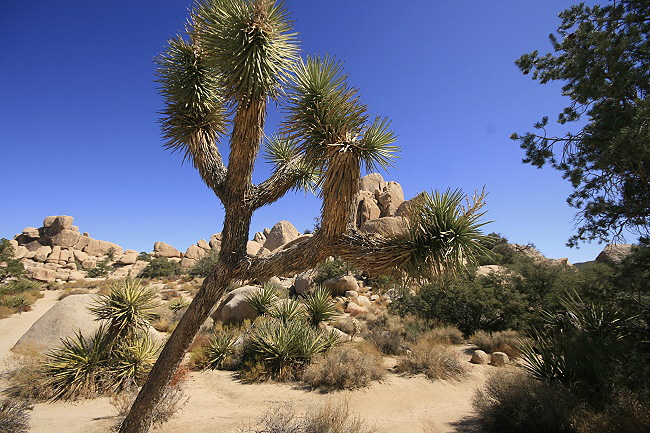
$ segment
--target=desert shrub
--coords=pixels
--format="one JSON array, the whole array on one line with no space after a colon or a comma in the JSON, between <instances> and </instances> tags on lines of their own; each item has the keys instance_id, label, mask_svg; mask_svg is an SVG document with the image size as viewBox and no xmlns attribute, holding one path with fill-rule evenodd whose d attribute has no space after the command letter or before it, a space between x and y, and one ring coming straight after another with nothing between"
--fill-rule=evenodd
<instances>
[{"instance_id":1,"label":"desert shrub","mask_svg":"<svg viewBox=\"0 0 650 433\"><path fill-rule=\"evenodd\" d=\"M190 301L187 300L180 296L175 298L168 303L168 308L176 314L188 307L190 305Z\"/></svg>"},{"instance_id":2,"label":"desert shrub","mask_svg":"<svg viewBox=\"0 0 650 433\"><path fill-rule=\"evenodd\" d=\"M459 329L453 326L444 326L440 327L436 327L425 332L418 337L418 340L422 341L428 344L444 344L448 345L452 344L454 345L463 344L465 341L463 334Z\"/></svg>"},{"instance_id":3,"label":"desert shrub","mask_svg":"<svg viewBox=\"0 0 650 433\"><path fill-rule=\"evenodd\" d=\"M87 275L89 278L93 278L106 277L112 269L111 264L112 259L107 256L93 268L92 268L87 271Z\"/></svg>"},{"instance_id":4,"label":"desert shrub","mask_svg":"<svg viewBox=\"0 0 650 433\"><path fill-rule=\"evenodd\" d=\"M268 409L262 417L255 428L240 428L237 433L366 433L373 433L375 429L368 427L364 421L358 416L352 415L347 402L334 403L329 400L317 406L309 408L303 418L298 417L291 403L287 402L276 404Z\"/></svg>"},{"instance_id":5,"label":"desert shrub","mask_svg":"<svg viewBox=\"0 0 650 433\"><path fill-rule=\"evenodd\" d=\"M169 260L163 257L159 257L151 260L147 266L143 269L139 275L140 278L173 277L180 275L184 272L180 264L177 262Z\"/></svg>"},{"instance_id":6,"label":"desert shrub","mask_svg":"<svg viewBox=\"0 0 650 433\"><path fill-rule=\"evenodd\" d=\"M526 340L516 331L510 330L504 331L490 332L478 331L468 339L479 348L487 353L499 352L503 352L507 354L509 358L516 358L520 356L521 352L521 343Z\"/></svg>"},{"instance_id":7,"label":"desert shrub","mask_svg":"<svg viewBox=\"0 0 650 433\"><path fill-rule=\"evenodd\" d=\"M338 329L351 337L360 334L367 332L367 327L365 321L361 321L352 317L345 316L337 318L331 324L334 328Z\"/></svg>"},{"instance_id":8,"label":"desert shrub","mask_svg":"<svg viewBox=\"0 0 650 433\"><path fill-rule=\"evenodd\" d=\"M523 432L538 433L561 433L573 431L569 422L571 414L578 404L577 400L568 390L561 386L548 384L534 379L520 370L500 370L493 373L487 380L485 386L477 391L473 399L473 405L478 414L480 422L485 429L492 432L515 433Z\"/></svg>"},{"instance_id":9,"label":"desert shrub","mask_svg":"<svg viewBox=\"0 0 650 433\"><path fill-rule=\"evenodd\" d=\"M303 373L302 380L312 387L328 390L339 389L355 389L367 386L373 381L383 379L386 373L381 356L361 352L353 347L348 346L342 347L336 347L323 354L317 356L307 367Z\"/></svg>"},{"instance_id":10,"label":"desert shrub","mask_svg":"<svg viewBox=\"0 0 650 433\"><path fill-rule=\"evenodd\" d=\"M195 266L189 270L189 275L195 277L208 277L210 273L215 267L217 263L218 259L219 251L216 249L212 249L209 254L199 259Z\"/></svg>"},{"instance_id":11,"label":"desert shrub","mask_svg":"<svg viewBox=\"0 0 650 433\"><path fill-rule=\"evenodd\" d=\"M25 270L21 261L14 258L14 248L7 239L1 237L0 242L0 283L3 283L8 280L18 278L25 274Z\"/></svg>"},{"instance_id":12,"label":"desert shrub","mask_svg":"<svg viewBox=\"0 0 650 433\"><path fill-rule=\"evenodd\" d=\"M366 321L367 330L363 333L363 337L377 346L380 351L388 355L395 355L403 353L408 347L408 342L414 342L419 334L422 330L421 325L417 320L411 320L412 316L405 318L389 314L382 314Z\"/></svg>"},{"instance_id":13,"label":"desert shrub","mask_svg":"<svg viewBox=\"0 0 650 433\"><path fill-rule=\"evenodd\" d=\"M15 364L8 367L3 373L3 377L6 381L6 388L3 390L4 394L13 399L38 402L47 400L53 397L53 391L48 385L48 378L42 364L43 357L38 355L21 357Z\"/></svg>"},{"instance_id":14,"label":"desert shrub","mask_svg":"<svg viewBox=\"0 0 650 433\"><path fill-rule=\"evenodd\" d=\"M27 433L29 429L29 423L30 415L28 411L34 408L26 402L13 399L4 399L0 404L0 431L7 433Z\"/></svg>"},{"instance_id":15,"label":"desert shrub","mask_svg":"<svg viewBox=\"0 0 650 433\"><path fill-rule=\"evenodd\" d=\"M466 362L460 359L459 353L451 347L443 345L431 345L423 341L410 345L410 352L401 357L397 366L397 371L410 374L423 374L432 380L441 379L457 379L463 376L467 370Z\"/></svg>"},{"instance_id":16,"label":"desert shrub","mask_svg":"<svg viewBox=\"0 0 650 433\"><path fill-rule=\"evenodd\" d=\"M319 286L306 296L303 301L305 308L305 313L310 323L315 326L321 322L326 321L338 315L333 299L329 290L321 286Z\"/></svg>"},{"instance_id":17,"label":"desert shrub","mask_svg":"<svg viewBox=\"0 0 650 433\"><path fill-rule=\"evenodd\" d=\"M63 292L59 294L58 298L57 298L59 301L69 296L74 295L82 294L86 294L90 293L89 289L85 288L65 288Z\"/></svg>"},{"instance_id":18,"label":"desert shrub","mask_svg":"<svg viewBox=\"0 0 650 433\"><path fill-rule=\"evenodd\" d=\"M0 309L0 318L9 316L11 314L21 311L28 311L33 303L42 296L39 291L42 285L30 279L24 278L25 270L21 261L13 258L14 250L8 240L4 238L0 240Z\"/></svg>"},{"instance_id":19,"label":"desert shrub","mask_svg":"<svg viewBox=\"0 0 650 433\"><path fill-rule=\"evenodd\" d=\"M573 413L571 417L571 423L574 429L578 433L617 433L621 432L630 433L644 433L650 431L650 405L646 399L642 398L635 394L628 391L624 391L618 393L609 404L606 405L602 411L598 412L585 404L581 404Z\"/></svg>"},{"instance_id":20,"label":"desert shrub","mask_svg":"<svg viewBox=\"0 0 650 433\"><path fill-rule=\"evenodd\" d=\"M177 382L166 387L163 392L163 395L158 404L152 409L152 426L155 428L161 426L172 418L180 410L186 405L189 399L185 394L182 382ZM114 394L110 397L110 402L116 410L118 420L116 424L111 430L118 431L122 422L129 412L132 405L138 393L138 388L136 384L132 382L122 392Z\"/></svg>"},{"instance_id":21,"label":"desert shrub","mask_svg":"<svg viewBox=\"0 0 650 433\"><path fill-rule=\"evenodd\" d=\"M149 262L153 259L152 258L151 254L143 251L144 252L140 252L137 258L138 261L145 261Z\"/></svg>"},{"instance_id":22,"label":"desert shrub","mask_svg":"<svg viewBox=\"0 0 650 433\"><path fill-rule=\"evenodd\" d=\"M345 275L349 272L354 271L354 267L340 259L336 258L335 259L326 261L319 265L316 269L316 275L314 278L314 282L317 284L322 284L325 280Z\"/></svg>"}]
</instances>

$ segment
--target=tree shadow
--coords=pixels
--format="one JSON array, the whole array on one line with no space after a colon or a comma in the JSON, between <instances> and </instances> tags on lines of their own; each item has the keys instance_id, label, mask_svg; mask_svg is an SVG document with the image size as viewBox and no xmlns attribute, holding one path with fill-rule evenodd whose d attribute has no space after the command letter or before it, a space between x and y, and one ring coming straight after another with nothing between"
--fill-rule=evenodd
<instances>
[{"instance_id":1,"label":"tree shadow","mask_svg":"<svg viewBox=\"0 0 650 433\"><path fill-rule=\"evenodd\" d=\"M482 426L478 417L476 416L467 416L458 421L450 423L450 425L455 433L488 433Z\"/></svg>"}]
</instances>

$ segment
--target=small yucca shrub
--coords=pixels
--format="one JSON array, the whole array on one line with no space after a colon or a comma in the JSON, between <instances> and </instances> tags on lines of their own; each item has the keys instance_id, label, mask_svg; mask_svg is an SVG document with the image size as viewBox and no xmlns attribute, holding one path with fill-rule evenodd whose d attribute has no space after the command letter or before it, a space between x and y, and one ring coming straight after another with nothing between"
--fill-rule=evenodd
<instances>
[{"instance_id":1,"label":"small yucca shrub","mask_svg":"<svg viewBox=\"0 0 650 433\"><path fill-rule=\"evenodd\" d=\"M310 323L314 326L321 322L326 321L338 315L331 293L326 287L319 286L304 298L303 303L304 303L305 313Z\"/></svg>"},{"instance_id":2,"label":"small yucca shrub","mask_svg":"<svg viewBox=\"0 0 650 433\"><path fill-rule=\"evenodd\" d=\"M233 355L238 336L235 332L229 329L224 329L214 334L210 340L208 346L204 348L204 354L206 361L206 367L212 369L219 369L223 368L228 358Z\"/></svg>"},{"instance_id":3,"label":"small yucca shrub","mask_svg":"<svg viewBox=\"0 0 650 433\"><path fill-rule=\"evenodd\" d=\"M256 310L258 315L265 315L278 300L278 297L276 289L272 284L266 284L257 290L254 291L247 296L246 300L251 307Z\"/></svg>"}]
</instances>

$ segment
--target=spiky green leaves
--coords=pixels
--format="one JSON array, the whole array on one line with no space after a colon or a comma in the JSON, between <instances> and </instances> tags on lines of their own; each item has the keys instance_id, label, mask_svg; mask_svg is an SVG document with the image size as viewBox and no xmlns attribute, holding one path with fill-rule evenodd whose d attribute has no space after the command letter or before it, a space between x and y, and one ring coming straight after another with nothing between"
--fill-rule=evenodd
<instances>
[{"instance_id":1,"label":"spiky green leaves","mask_svg":"<svg viewBox=\"0 0 650 433\"><path fill-rule=\"evenodd\" d=\"M415 206L409 211L407 220L408 230L405 241L408 248L408 258L403 264L403 270L408 274L415 277L439 277L446 273L455 273L473 263L484 248L480 241L483 236L479 228L488 223L481 220L485 213L480 211L484 203L484 193L476 194L470 202L461 190L448 190L443 193L437 191L432 194L422 193L413 200Z\"/></svg>"},{"instance_id":2,"label":"spiky green leaves","mask_svg":"<svg viewBox=\"0 0 650 433\"><path fill-rule=\"evenodd\" d=\"M342 64L329 57L313 56L296 64L294 72L294 82L290 88L288 99L288 118L284 125L285 130L291 138L300 143L299 149L312 162L323 164L336 152L351 152L364 162L369 170L389 166L397 147L391 145L396 137L389 129L389 122L385 119L377 118L369 126L366 106L360 102L356 90L347 84L347 76L343 73Z\"/></svg>"},{"instance_id":3,"label":"spiky green leaves","mask_svg":"<svg viewBox=\"0 0 650 433\"><path fill-rule=\"evenodd\" d=\"M289 66L297 57L296 33L291 33L291 21L283 3L269 0L203 0L197 2L192 12L192 20L194 35L207 55L209 65L217 71L225 96L229 101L238 102L258 101L267 97L277 97Z\"/></svg>"},{"instance_id":4,"label":"spiky green leaves","mask_svg":"<svg viewBox=\"0 0 650 433\"><path fill-rule=\"evenodd\" d=\"M133 335L137 330L146 330L150 321L155 318L154 310L158 305L155 290L149 287L141 287L141 280L125 279L113 283L109 294L99 296L95 303L89 308L90 312L97 317L97 320L108 320L109 334L112 339Z\"/></svg>"},{"instance_id":5,"label":"spiky green leaves","mask_svg":"<svg viewBox=\"0 0 650 433\"><path fill-rule=\"evenodd\" d=\"M266 152L265 159L270 163L274 165L276 172L284 171L292 180L294 190L313 191L320 178L321 172L317 166L308 162L308 160L302 155L296 142L284 136L274 135L266 141Z\"/></svg>"},{"instance_id":6,"label":"spiky green leaves","mask_svg":"<svg viewBox=\"0 0 650 433\"><path fill-rule=\"evenodd\" d=\"M166 106L162 112L163 116L161 120L163 135L167 142L165 146L173 151L183 152L184 159L193 159L196 154L196 148L207 143L213 145L215 139L225 131L225 122L226 118L223 99L220 92L219 83L213 71L206 63L205 55L198 46L178 36L170 40L167 50L156 59L158 66L157 72L160 91L165 99Z\"/></svg>"}]
</instances>

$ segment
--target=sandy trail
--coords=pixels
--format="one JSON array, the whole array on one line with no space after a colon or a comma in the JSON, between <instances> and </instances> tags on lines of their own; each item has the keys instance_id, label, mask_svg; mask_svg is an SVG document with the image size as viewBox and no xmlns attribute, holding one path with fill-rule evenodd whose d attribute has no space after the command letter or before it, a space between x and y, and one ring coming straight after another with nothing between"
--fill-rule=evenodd
<instances>
[{"instance_id":1,"label":"sandy trail","mask_svg":"<svg viewBox=\"0 0 650 433\"><path fill-rule=\"evenodd\" d=\"M325 394L313 392L292 384L263 383L259 384L244 384L234 379L230 372L208 371L192 373L186 383L187 405L169 422L155 431L159 433L173 433L189 431L193 433L236 432L239 426L253 425L267 409L275 403L291 401L297 413L303 414L307 408L328 400L335 402L346 400L353 412L361 416L367 424L375 426L378 433L404 433L408 432L445 433L474 431L466 422L473 414L471 399L477 387L483 384L487 374L493 367L469 364L469 375L459 381L430 381L423 376L405 377L390 373L382 383L375 383L366 389ZM36 404L31 415L31 433L106 433L115 422L116 411L107 397L73 403L56 402ZM15 343L44 312L57 302L58 292L45 292L45 297L36 302L32 311L0 321L0 360L7 361L9 350Z\"/></svg>"},{"instance_id":2,"label":"sandy trail","mask_svg":"<svg viewBox=\"0 0 650 433\"><path fill-rule=\"evenodd\" d=\"M10 350L25 332L47 311L56 303L60 294L59 290L43 291L44 297L37 300L32 306L32 310L19 314L15 314L5 319L0 320L0 366L4 369L8 358L12 353Z\"/></svg>"}]
</instances>

